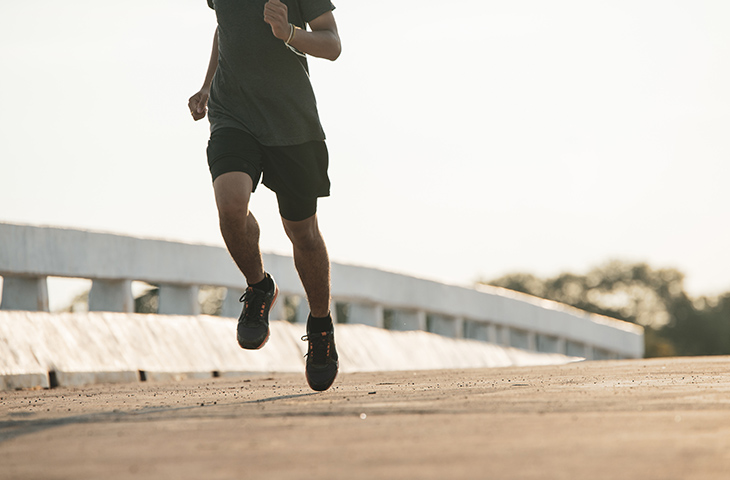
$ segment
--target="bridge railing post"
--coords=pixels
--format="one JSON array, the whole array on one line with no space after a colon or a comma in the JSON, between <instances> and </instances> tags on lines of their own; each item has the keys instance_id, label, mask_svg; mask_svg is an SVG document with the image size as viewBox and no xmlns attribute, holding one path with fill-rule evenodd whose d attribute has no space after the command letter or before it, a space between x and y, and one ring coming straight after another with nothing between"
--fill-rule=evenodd
<instances>
[{"instance_id":1,"label":"bridge railing post","mask_svg":"<svg viewBox=\"0 0 730 480\"><path fill-rule=\"evenodd\" d=\"M354 323L363 324L375 327L384 328L384 310L382 305L374 304L368 304L350 303L348 323Z\"/></svg>"},{"instance_id":2,"label":"bridge railing post","mask_svg":"<svg viewBox=\"0 0 730 480\"><path fill-rule=\"evenodd\" d=\"M2 299L0 302L0 309L6 310L49 311L49 304L47 282L47 276L3 276Z\"/></svg>"},{"instance_id":3,"label":"bridge railing post","mask_svg":"<svg viewBox=\"0 0 730 480\"><path fill-rule=\"evenodd\" d=\"M88 303L89 311L101 311L131 313L134 312L134 300L131 287L131 280L103 280L97 279L92 281L92 286L89 292L89 298Z\"/></svg>"},{"instance_id":4,"label":"bridge railing post","mask_svg":"<svg viewBox=\"0 0 730 480\"><path fill-rule=\"evenodd\" d=\"M158 314L187 315L196 315L200 314L200 304L198 299L199 287L196 285L176 285L162 284L159 289L159 301Z\"/></svg>"},{"instance_id":5,"label":"bridge railing post","mask_svg":"<svg viewBox=\"0 0 730 480\"><path fill-rule=\"evenodd\" d=\"M418 330L426 330L426 313L423 311L392 310L391 318L388 327L393 330L403 331Z\"/></svg>"}]
</instances>

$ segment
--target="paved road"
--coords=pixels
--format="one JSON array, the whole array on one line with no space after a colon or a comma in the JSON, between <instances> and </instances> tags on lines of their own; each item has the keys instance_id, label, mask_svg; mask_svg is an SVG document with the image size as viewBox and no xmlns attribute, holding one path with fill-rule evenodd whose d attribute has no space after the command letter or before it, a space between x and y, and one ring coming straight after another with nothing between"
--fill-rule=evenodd
<instances>
[{"instance_id":1,"label":"paved road","mask_svg":"<svg viewBox=\"0 0 730 480\"><path fill-rule=\"evenodd\" d=\"M302 375L285 374L162 383L146 383L30 391L0 392L0 479L168 479L462 479L730 479L730 357L680 359L594 362L548 367L344 374L330 391L316 394L307 388Z\"/></svg>"}]
</instances>

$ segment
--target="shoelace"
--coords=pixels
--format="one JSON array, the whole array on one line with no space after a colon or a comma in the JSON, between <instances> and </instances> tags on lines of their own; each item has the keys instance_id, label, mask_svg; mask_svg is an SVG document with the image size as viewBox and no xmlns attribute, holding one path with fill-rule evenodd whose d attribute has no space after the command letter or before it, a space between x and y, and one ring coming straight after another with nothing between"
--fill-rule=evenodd
<instances>
[{"instance_id":1,"label":"shoelace","mask_svg":"<svg viewBox=\"0 0 730 480\"><path fill-rule=\"evenodd\" d=\"M248 287L245 292L240 298L239 301L244 303L245 317L244 322L245 324L258 323L262 322L266 306L265 303L266 292L259 291L251 287Z\"/></svg>"},{"instance_id":2,"label":"shoelace","mask_svg":"<svg viewBox=\"0 0 730 480\"><path fill-rule=\"evenodd\" d=\"M329 358L331 345L329 332L323 332L312 335L306 335L300 338L301 340L309 342L309 350L305 357L309 357L313 363L318 365L325 364Z\"/></svg>"}]
</instances>

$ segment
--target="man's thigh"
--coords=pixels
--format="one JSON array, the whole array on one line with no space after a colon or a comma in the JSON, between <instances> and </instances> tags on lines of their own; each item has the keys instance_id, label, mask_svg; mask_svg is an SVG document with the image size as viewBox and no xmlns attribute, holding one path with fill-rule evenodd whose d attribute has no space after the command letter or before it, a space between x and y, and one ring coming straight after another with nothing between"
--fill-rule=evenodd
<instances>
[{"instance_id":1,"label":"man's thigh","mask_svg":"<svg viewBox=\"0 0 730 480\"><path fill-rule=\"evenodd\" d=\"M232 172L246 173L251 180L251 192L255 190L260 180L263 166L263 149L256 139L246 132L233 128L221 128L212 132L208 145L207 152L208 163L212 179L215 185L217 178Z\"/></svg>"}]
</instances>

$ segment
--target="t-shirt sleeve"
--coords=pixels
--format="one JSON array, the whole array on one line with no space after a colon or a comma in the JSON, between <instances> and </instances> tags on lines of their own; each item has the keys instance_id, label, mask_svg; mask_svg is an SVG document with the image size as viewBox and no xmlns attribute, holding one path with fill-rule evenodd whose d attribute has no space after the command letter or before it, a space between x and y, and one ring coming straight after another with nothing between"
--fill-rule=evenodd
<instances>
[{"instance_id":1,"label":"t-shirt sleeve","mask_svg":"<svg viewBox=\"0 0 730 480\"><path fill-rule=\"evenodd\" d=\"M207 0L207 2L208 6L212 9L215 9L214 0Z\"/></svg>"},{"instance_id":2,"label":"t-shirt sleeve","mask_svg":"<svg viewBox=\"0 0 730 480\"><path fill-rule=\"evenodd\" d=\"M301 0L301 11L304 21L308 23L325 13L326 13L335 9L335 7L330 0ZM214 0L207 0L210 2Z\"/></svg>"}]
</instances>

